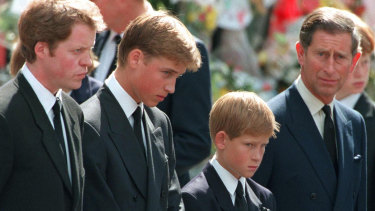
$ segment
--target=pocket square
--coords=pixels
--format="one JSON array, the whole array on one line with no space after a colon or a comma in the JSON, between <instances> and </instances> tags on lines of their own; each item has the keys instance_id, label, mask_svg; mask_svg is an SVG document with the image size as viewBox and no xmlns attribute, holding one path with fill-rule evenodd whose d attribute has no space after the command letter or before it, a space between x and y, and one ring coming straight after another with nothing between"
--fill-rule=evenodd
<instances>
[{"instance_id":1,"label":"pocket square","mask_svg":"<svg viewBox=\"0 0 375 211\"><path fill-rule=\"evenodd\" d=\"M359 154L358 154L354 156L354 160L358 160L362 159L362 156Z\"/></svg>"}]
</instances>

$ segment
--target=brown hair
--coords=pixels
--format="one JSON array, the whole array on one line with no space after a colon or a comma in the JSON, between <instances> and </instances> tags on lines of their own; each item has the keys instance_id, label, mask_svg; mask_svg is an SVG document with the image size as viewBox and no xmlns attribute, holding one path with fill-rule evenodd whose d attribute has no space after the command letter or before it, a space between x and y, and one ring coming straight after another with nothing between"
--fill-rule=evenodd
<instances>
[{"instance_id":1,"label":"brown hair","mask_svg":"<svg viewBox=\"0 0 375 211\"><path fill-rule=\"evenodd\" d=\"M352 45L351 47L352 51L352 55L354 55L359 51L358 46L360 42L360 39L354 23L345 11L339 9L328 7L323 7L315 10L307 16L302 25L299 36L300 42L304 49L307 49L311 43L313 34L318 30L322 30L329 33L347 33L351 34L352 40Z\"/></svg>"},{"instance_id":2,"label":"brown hair","mask_svg":"<svg viewBox=\"0 0 375 211\"><path fill-rule=\"evenodd\" d=\"M190 71L195 71L201 66L201 60L200 53L196 46L195 39L181 21L165 12L159 11L155 11L138 17L130 23L124 32L124 35L118 48L118 66L123 67L125 66L128 54L134 49L140 49L146 56L153 57L164 57L185 65Z\"/></svg>"},{"instance_id":3,"label":"brown hair","mask_svg":"<svg viewBox=\"0 0 375 211\"><path fill-rule=\"evenodd\" d=\"M21 15L18 24L19 37L20 42L12 56L11 72L17 72L20 67L23 65L22 58L28 62L33 63L36 59L34 48L37 42L44 42L48 43L49 48L53 56L53 51L59 42L67 39L70 35L74 24L81 23L87 25L93 29L98 30L102 30L105 26L99 9L93 2L86 0L35 0L30 3L26 9ZM17 71L13 68L18 68Z\"/></svg>"},{"instance_id":4,"label":"brown hair","mask_svg":"<svg viewBox=\"0 0 375 211\"><path fill-rule=\"evenodd\" d=\"M370 28L368 24L367 24L360 18L356 15L350 12L347 12L347 13L354 23L360 36L361 41L360 42L360 46L363 54L370 54L373 52L374 48L374 33L372 29Z\"/></svg>"},{"instance_id":5,"label":"brown hair","mask_svg":"<svg viewBox=\"0 0 375 211\"><path fill-rule=\"evenodd\" d=\"M241 91L236 92L229 92L218 99L214 104L211 110L209 119L210 135L213 140L219 131L225 131L231 140L244 134L248 134L254 136L266 135L275 137L275 131L279 132L279 125L275 120L275 118L272 112L265 102L253 92Z\"/></svg>"}]
</instances>

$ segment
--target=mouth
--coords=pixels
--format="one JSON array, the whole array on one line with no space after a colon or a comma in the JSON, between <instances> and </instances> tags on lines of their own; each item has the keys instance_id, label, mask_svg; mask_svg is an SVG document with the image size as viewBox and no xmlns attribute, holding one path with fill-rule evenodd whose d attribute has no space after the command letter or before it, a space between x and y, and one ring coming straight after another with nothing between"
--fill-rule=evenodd
<instances>
[{"instance_id":1,"label":"mouth","mask_svg":"<svg viewBox=\"0 0 375 211\"><path fill-rule=\"evenodd\" d=\"M258 166L248 166L249 169L254 172L257 170Z\"/></svg>"},{"instance_id":2,"label":"mouth","mask_svg":"<svg viewBox=\"0 0 375 211\"><path fill-rule=\"evenodd\" d=\"M164 100L165 98L165 96L157 95L157 97L160 102Z\"/></svg>"},{"instance_id":3,"label":"mouth","mask_svg":"<svg viewBox=\"0 0 375 211\"><path fill-rule=\"evenodd\" d=\"M330 79L326 79L322 78L320 79L323 83L324 84L329 85L333 86L331 85L336 85L337 81L338 80Z\"/></svg>"},{"instance_id":4,"label":"mouth","mask_svg":"<svg viewBox=\"0 0 375 211\"><path fill-rule=\"evenodd\" d=\"M356 82L352 84L357 88L360 88L364 86L364 82Z\"/></svg>"}]
</instances>

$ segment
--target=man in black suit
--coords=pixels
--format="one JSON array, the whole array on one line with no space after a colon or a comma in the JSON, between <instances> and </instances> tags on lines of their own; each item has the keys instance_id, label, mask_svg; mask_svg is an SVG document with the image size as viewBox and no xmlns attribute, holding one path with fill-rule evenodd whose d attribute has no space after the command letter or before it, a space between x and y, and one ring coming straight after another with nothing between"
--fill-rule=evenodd
<instances>
[{"instance_id":1,"label":"man in black suit","mask_svg":"<svg viewBox=\"0 0 375 211\"><path fill-rule=\"evenodd\" d=\"M366 211L366 130L364 121L359 113L348 108L334 99L335 95L356 65L360 55L358 51L359 36L352 20L344 11L327 7L317 9L307 16L302 25L300 32L300 41L296 43L297 58L301 67L300 75L293 85L272 99L268 103L281 127L276 139L270 141L262 162L253 179L268 188L276 197L277 211L310 211L314 210L349 211Z\"/></svg>"},{"instance_id":2,"label":"man in black suit","mask_svg":"<svg viewBox=\"0 0 375 211\"><path fill-rule=\"evenodd\" d=\"M60 89L74 89L79 87L83 78L87 72L87 67L91 65L90 50L94 43L96 30L103 27L102 18L96 5L88 1L62 1L46 0L31 2L20 18L18 27L20 36L21 54L26 61L16 77L0 88L0 210L37 210L78 211L82 209L84 174L81 145L81 141L83 130L83 117L81 109L70 97L63 93Z\"/></svg>"},{"instance_id":3,"label":"man in black suit","mask_svg":"<svg viewBox=\"0 0 375 211\"><path fill-rule=\"evenodd\" d=\"M268 107L265 102L254 93L248 92L231 92L219 98L215 103L210 113L210 133L217 150L215 156L206 166L200 174L194 178L186 185L182 188L182 195L186 211L209 211L224 210L229 211L244 210L248 211L263 210L276 210L275 200L271 192L255 182L251 179L261 162L265 149L270 137L274 135L274 131L278 131L278 125L272 112Z\"/></svg>"},{"instance_id":4,"label":"man in black suit","mask_svg":"<svg viewBox=\"0 0 375 211\"><path fill-rule=\"evenodd\" d=\"M211 86L208 55L207 50L202 41L196 39L196 43L201 55L202 64L197 72L189 72L176 80L175 93L168 95L165 100L158 104L158 108L166 113L171 121L176 153L176 169L179 180L182 186L190 180L189 170L193 167L201 162L210 155L211 145L208 126L208 115L212 105L211 96ZM154 10L147 0L102 0L98 1L94 1L100 9L104 19L110 29L97 35L95 46L93 51L98 56L100 63L97 69L93 72L93 76L100 81L104 81L116 67L116 44L119 36L129 23L138 16ZM188 98L190 103L185 103Z\"/></svg>"},{"instance_id":5,"label":"man in black suit","mask_svg":"<svg viewBox=\"0 0 375 211\"><path fill-rule=\"evenodd\" d=\"M105 82L104 86L91 98L82 105L85 117L85 130L83 146L86 174L86 181L84 203L85 210L148 210L152 211L167 210L178 210L181 201L180 188L175 171L175 159L172 129L168 116L155 106L169 94L174 92L177 77L185 73L186 69L197 70L201 62L199 51L196 47L194 39L183 24L175 18L162 12L151 12L139 17L129 24L119 46L117 68Z\"/></svg>"},{"instance_id":6,"label":"man in black suit","mask_svg":"<svg viewBox=\"0 0 375 211\"><path fill-rule=\"evenodd\" d=\"M375 202L374 198L375 194L375 132L375 104L365 91L364 91L368 83L374 47L374 33L372 29L357 16L351 13L352 19L355 23L361 38L361 44L362 54L355 69L348 77L343 86L336 95L336 98L345 105L358 111L363 117L365 121L367 134L367 210L371 211L375 209Z\"/></svg>"}]
</instances>

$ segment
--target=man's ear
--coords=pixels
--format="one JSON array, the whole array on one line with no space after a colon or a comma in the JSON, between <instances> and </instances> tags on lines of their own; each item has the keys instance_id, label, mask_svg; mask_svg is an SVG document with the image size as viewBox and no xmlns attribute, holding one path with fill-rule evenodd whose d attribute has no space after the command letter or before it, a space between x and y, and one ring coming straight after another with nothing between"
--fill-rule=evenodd
<instances>
[{"instance_id":1,"label":"man's ear","mask_svg":"<svg viewBox=\"0 0 375 211\"><path fill-rule=\"evenodd\" d=\"M221 150L225 149L227 138L228 140L228 135L224 132L226 131L219 131L216 135L214 141L214 142L216 146L217 150Z\"/></svg>"},{"instance_id":2,"label":"man's ear","mask_svg":"<svg viewBox=\"0 0 375 211\"><path fill-rule=\"evenodd\" d=\"M358 62L358 61L362 54L358 52L354 55L352 62L350 72L354 72L353 71L355 68Z\"/></svg>"},{"instance_id":3,"label":"man's ear","mask_svg":"<svg viewBox=\"0 0 375 211\"><path fill-rule=\"evenodd\" d=\"M298 41L296 44L296 48L298 63L299 61L300 66L303 66L303 63L305 54L304 49L300 42Z\"/></svg>"},{"instance_id":4,"label":"man's ear","mask_svg":"<svg viewBox=\"0 0 375 211\"><path fill-rule=\"evenodd\" d=\"M35 53L37 58L45 58L47 56L51 56L50 51L48 43L44 42L37 42L34 48Z\"/></svg>"},{"instance_id":5,"label":"man's ear","mask_svg":"<svg viewBox=\"0 0 375 211\"><path fill-rule=\"evenodd\" d=\"M130 67L134 68L141 64L143 64L144 60L144 56L143 52L139 49L134 49L130 51L128 55L127 62L129 66Z\"/></svg>"}]
</instances>

